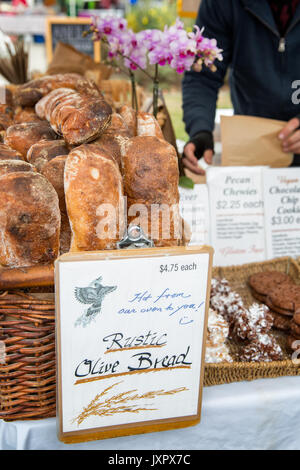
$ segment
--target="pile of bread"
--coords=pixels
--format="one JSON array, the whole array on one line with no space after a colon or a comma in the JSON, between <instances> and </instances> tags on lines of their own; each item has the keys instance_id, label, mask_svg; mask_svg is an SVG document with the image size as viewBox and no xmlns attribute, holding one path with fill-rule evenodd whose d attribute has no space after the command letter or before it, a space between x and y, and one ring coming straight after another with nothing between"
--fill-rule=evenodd
<instances>
[{"instance_id":1,"label":"pile of bread","mask_svg":"<svg viewBox=\"0 0 300 470\"><path fill-rule=\"evenodd\" d=\"M127 105L116 109L105 101L104 96L94 83L76 74L60 74L38 78L7 92L6 105L0 105L0 130L1 134L0 155L0 266L12 268L52 263L62 253L70 251L88 251L114 249L132 220L137 216L136 209L139 205L149 208L153 205L172 207L170 237L164 238L161 231L154 242L156 246L176 246L182 243L174 228L180 219L178 204L178 163L176 151L164 138L159 124L151 114L137 113ZM142 227L146 235L149 235L149 227L154 217L149 209L149 218ZM111 212L104 207L114 208L115 220L110 220Z\"/></svg>"}]
</instances>

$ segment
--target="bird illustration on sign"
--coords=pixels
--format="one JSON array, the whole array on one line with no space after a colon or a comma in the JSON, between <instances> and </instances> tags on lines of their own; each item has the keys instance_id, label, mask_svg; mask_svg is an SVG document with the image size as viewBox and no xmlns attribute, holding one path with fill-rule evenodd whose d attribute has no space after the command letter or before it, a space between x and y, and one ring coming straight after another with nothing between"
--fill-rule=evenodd
<instances>
[{"instance_id":1,"label":"bird illustration on sign","mask_svg":"<svg viewBox=\"0 0 300 470\"><path fill-rule=\"evenodd\" d=\"M83 315L76 320L75 326L82 325L83 327L87 326L90 322L96 318L99 313L101 313L102 305L104 299L106 295L116 290L118 286L104 286L102 283L102 277L99 277L88 285L87 287L76 287L74 292L76 300L81 303L86 305L90 305L85 311Z\"/></svg>"}]
</instances>

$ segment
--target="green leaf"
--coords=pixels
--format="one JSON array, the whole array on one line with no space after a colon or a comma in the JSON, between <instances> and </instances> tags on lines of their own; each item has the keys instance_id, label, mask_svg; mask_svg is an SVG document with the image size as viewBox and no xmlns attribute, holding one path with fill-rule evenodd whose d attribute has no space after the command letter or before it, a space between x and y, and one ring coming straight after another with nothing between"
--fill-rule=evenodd
<instances>
[{"instance_id":1,"label":"green leaf","mask_svg":"<svg viewBox=\"0 0 300 470\"><path fill-rule=\"evenodd\" d=\"M179 181L179 186L189 189L193 189L194 187L194 183L189 177L185 176L180 176Z\"/></svg>"}]
</instances>

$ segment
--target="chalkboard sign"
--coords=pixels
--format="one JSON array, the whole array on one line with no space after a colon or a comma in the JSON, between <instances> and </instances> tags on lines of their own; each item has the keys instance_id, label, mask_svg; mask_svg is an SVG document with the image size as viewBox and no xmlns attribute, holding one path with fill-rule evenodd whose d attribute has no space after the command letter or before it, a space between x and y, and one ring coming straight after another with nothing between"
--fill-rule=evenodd
<instances>
[{"instance_id":1,"label":"chalkboard sign","mask_svg":"<svg viewBox=\"0 0 300 470\"><path fill-rule=\"evenodd\" d=\"M196 18L200 6L201 0L177 0L177 7L179 16L184 17Z\"/></svg>"},{"instance_id":2,"label":"chalkboard sign","mask_svg":"<svg viewBox=\"0 0 300 470\"><path fill-rule=\"evenodd\" d=\"M47 20L46 45L48 63L52 60L53 55L56 45L60 42L71 45L80 52L92 56L96 62L100 62L100 42L93 42L90 37L83 37L83 32L89 29L91 22L89 18L54 17L49 17Z\"/></svg>"},{"instance_id":3,"label":"chalkboard sign","mask_svg":"<svg viewBox=\"0 0 300 470\"><path fill-rule=\"evenodd\" d=\"M121 250L89 253L72 253L64 255L56 262L56 296L58 396L58 436L61 441L69 443L191 426L200 420L204 359L212 259L212 247L174 247Z\"/></svg>"}]
</instances>

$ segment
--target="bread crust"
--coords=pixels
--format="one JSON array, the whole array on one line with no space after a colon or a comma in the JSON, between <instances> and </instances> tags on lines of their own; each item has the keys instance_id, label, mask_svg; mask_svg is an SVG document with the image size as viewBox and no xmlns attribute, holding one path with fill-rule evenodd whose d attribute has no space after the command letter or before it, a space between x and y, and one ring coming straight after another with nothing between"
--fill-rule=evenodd
<instances>
[{"instance_id":1,"label":"bread crust","mask_svg":"<svg viewBox=\"0 0 300 470\"><path fill-rule=\"evenodd\" d=\"M155 246L178 246L181 242L181 218L179 212L179 199L178 182L179 176L177 155L174 147L165 141L153 136L139 136L129 139L124 139L121 146L122 162L122 170L124 182L124 193L127 198L128 212L128 224L135 222L137 217L143 230L154 242ZM140 204L144 214L137 215Z\"/></svg>"},{"instance_id":2,"label":"bread crust","mask_svg":"<svg viewBox=\"0 0 300 470\"><path fill-rule=\"evenodd\" d=\"M89 251L115 249L117 241L124 235L124 207L122 179L119 168L113 157L108 154L97 145L91 144L85 144L71 151L66 161L64 179L65 194L68 214L72 232L72 238L71 251Z\"/></svg>"},{"instance_id":3,"label":"bread crust","mask_svg":"<svg viewBox=\"0 0 300 470\"><path fill-rule=\"evenodd\" d=\"M57 258L59 249L60 215L58 197L55 190L45 177L37 173L29 172L16 172L0 177L0 199L2 203L0 218L0 265L8 267L20 267L51 263Z\"/></svg>"}]
</instances>

